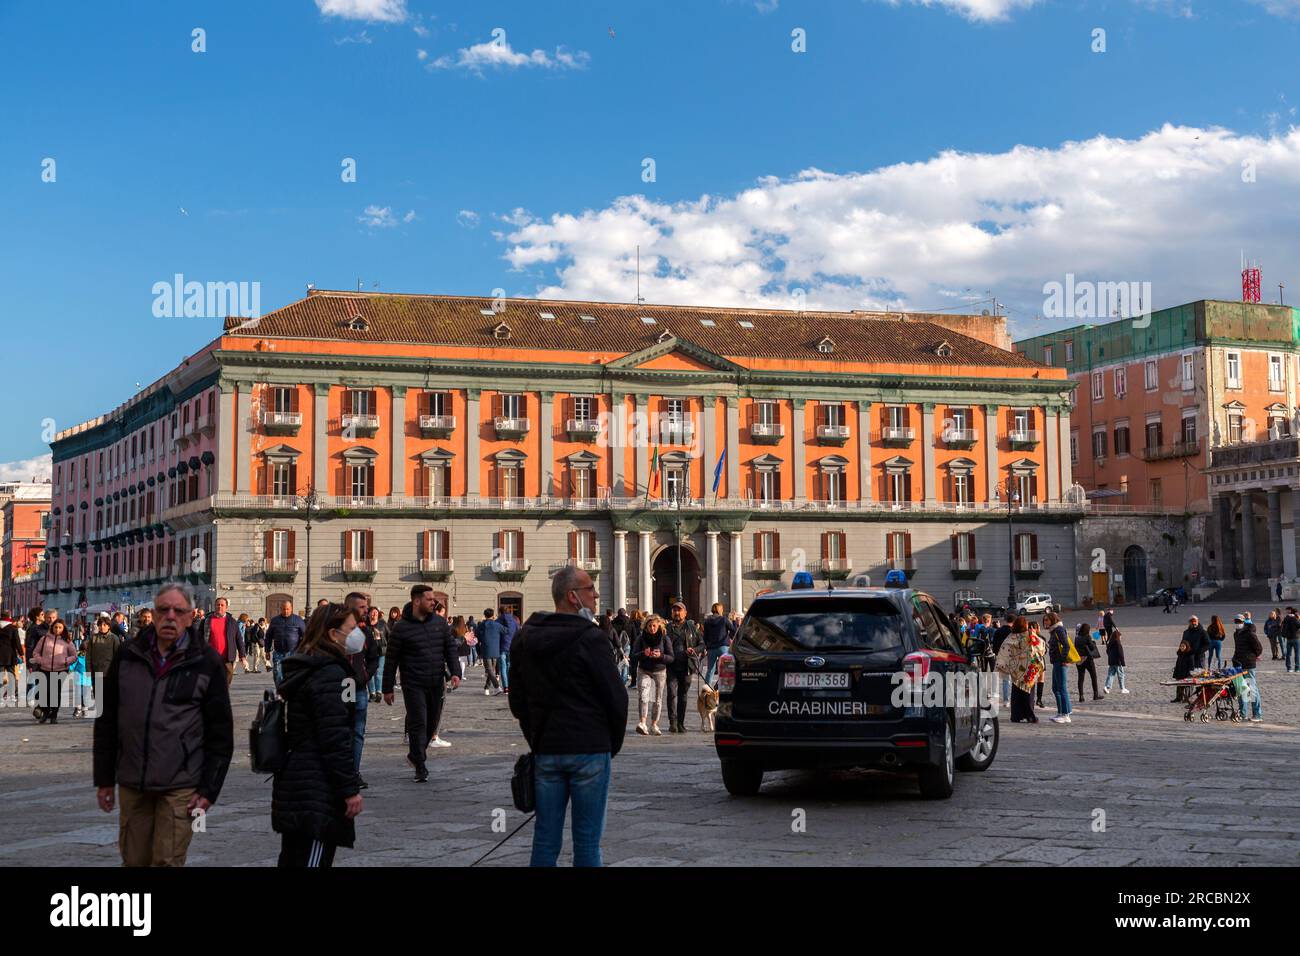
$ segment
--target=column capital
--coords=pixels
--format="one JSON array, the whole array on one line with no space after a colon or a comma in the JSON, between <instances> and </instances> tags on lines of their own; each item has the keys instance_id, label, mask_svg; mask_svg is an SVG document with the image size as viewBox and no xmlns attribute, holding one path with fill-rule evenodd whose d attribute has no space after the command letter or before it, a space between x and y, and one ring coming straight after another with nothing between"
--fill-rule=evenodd
<instances>
[{"instance_id":1,"label":"column capital","mask_svg":"<svg viewBox=\"0 0 1300 956\"><path fill-rule=\"evenodd\" d=\"M553 401L556 393L555 391L541 391L539 393L540 397L543 402L549 402Z\"/></svg>"},{"instance_id":2,"label":"column capital","mask_svg":"<svg viewBox=\"0 0 1300 956\"><path fill-rule=\"evenodd\" d=\"M313 392L316 397L328 397L332 384L330 383L314 382L312 385Z\"/></svg>"},{"instance_id":3,"label":"column capital","mask_svg":"<svg viewBox=\"0 0 1300 956\"><path fill-rule=\"evenodd\" d=\"M408 390L408 386L404 385L391 385L390 388L392 395L396 399L404 398Z\"/></svg>"},{"instance_id":4,"label":"column capital","mask_svg":"<svg viewBox=\"0 0 1300 956\"><path fill-rule=\"evenodd\" d=\"M640 407L648 405L650 396L649 393L639 392L634 394L636 405Z\"/></svg>"},{"instance_id":5,"label":"column capital","mask_svg":"<svg viewBox=\"0 0 1300 956\"><path fill-rule=\"evenodd\" d=\"M739 400L738 396L728 395L723 397L727 407L730 408L737 408Z\"/></svg>"},{"instance_id":6,"label":"column capital","mask_svg":"<svg viewBox=\"0 0 1300 956\"><path fill-rule=\"evenodd\" d=\"M613 535L615 538L622 539L626 537L627 531L624 529L617 529L613 531Z\"/></svg>"},{"instance_id":7,"label":"column capital","mask_svg":"<svg viewBox=\"0 0 1300 956\"><path fill-rule=\"evenodd\" d=\"M805 407L807 399L801 397L795 397L791 399L794 410L800 409Z\"/></svg>"},{"instance_id":8,"label":"column capital","mask_svg":"<svg viewBox=\"0 0 1300 956\"><path fill-rule=\"evenodd\" d=\"M987 414L997 414L1000 410L1001 406L996 404L984 404L984 409Z\"/></svg>"},{"instance_id":9,"label":"column capital","mask_svg":"<svg viewBox=\"0 0 1300 956\"><path fill-rule=\"evenodd\" d=\"M703 408L710 408L714 407L718 396L710 395L700 396Z\"/></svg>"},{"instance_id":10,"label":"column capital","mask_svg":"<svg viewBox=\"0 0 1300 956\"><path fill-rule=\"evenodd\" d=\"M932 415L936 407L936 403L932 401L923 401L921 404L923 413Z\"/></svg>"},{"instance_id":11,"label":"column capital","mask_svg":"<svg viewBox=\"0 0 1300 956\"><path fill-rule=\"evenodd\" d=\"M709 529L705 531L707 538L717 538L721 532L719 530Z\"/></svg>"},{"instance_id":12,"label":"column capital","mask_svg":"<svg viewBox=\"0 0 1300 956\"><path fill-rule=\"evenodd\" d=\"M467 400L472 401L479 401L481 396L481 388L468 388L465 390L466 394Z\"/></svg>"},{"instance_id":13,"label":"column capital","mask_svg":"<svg viewBox=\"0 0 1300 956\"><path fill-rule=\"evenodd\" d=\"M638 533L639 537L644 540L650 538L652 532L647 530L639 530Z\"/></svg>"},{"instance_id":14,"label":"column capital","mask_svg":"<svg viewBox=\"0 0 1300 956\"><path fill-rule=\"evenodd\" d=\"M856 404L859 410L864 412L869 411L872 403L869 399L857 399Z\"/></svg>"}]
</instances>

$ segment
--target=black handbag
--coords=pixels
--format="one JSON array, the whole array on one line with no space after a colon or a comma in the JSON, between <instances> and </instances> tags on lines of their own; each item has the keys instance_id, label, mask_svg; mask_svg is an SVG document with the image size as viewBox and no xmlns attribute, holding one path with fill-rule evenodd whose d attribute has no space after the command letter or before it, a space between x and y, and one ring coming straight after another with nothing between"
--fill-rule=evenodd
<instances>
[{"instance_id":1,"label":"black handbag","mask_svg":"<svg viewBox=\"0 0 1300 956\"><path fill-rule=\"evenodd\" d=\"M511 789L514 806L522 813L531 813L535 811L535 765L534 756L531 752L519 756L516 760L511 780Z\"/></svg>"}]
</instances>

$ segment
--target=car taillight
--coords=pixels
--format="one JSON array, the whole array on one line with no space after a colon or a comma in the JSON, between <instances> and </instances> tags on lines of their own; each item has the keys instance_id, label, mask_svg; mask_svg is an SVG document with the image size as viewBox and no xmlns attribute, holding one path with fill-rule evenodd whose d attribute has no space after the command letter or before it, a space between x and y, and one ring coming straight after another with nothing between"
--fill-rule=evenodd
<instances>
[{"instance_id":1,"label":"car taillight","mask_svg":"<svg viewBox=\"0 0 1300 956\"><path fill-rule=\"evenodd\" d=\"M729 654L723 654L718 661L718 689L720 693L730 693L734 691L736 679L736 673L735 658Z\"/></svg>"},{"instance_id":2,"label":"car taillight","mask_svg":"<svg viewBox=\"0 0 1300 956\"><path fill-rule=\"evenodd\" d=\"M902 663L904 673L908 675L909 684L913 688L919 690L928 674L931 666L931 658L927 652L921 651L911 653L905 656Z\"/></svg>"}]
</instances>

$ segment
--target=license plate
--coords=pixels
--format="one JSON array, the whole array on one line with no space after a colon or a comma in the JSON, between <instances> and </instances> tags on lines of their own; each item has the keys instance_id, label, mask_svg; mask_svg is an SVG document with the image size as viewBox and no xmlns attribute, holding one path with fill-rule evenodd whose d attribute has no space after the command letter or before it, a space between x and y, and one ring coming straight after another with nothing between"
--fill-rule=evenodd
<instances>
[{"instance_id":1,"label":"license plate","mask_svg":"<svg viewBox=\"0 0 1300 956\"><path fill-rule=\"evenodd\" d=\"M849 685L849 674L845 672L791 672L783 674L783 689L847 689Z\"/></svg>"}]
</instances>

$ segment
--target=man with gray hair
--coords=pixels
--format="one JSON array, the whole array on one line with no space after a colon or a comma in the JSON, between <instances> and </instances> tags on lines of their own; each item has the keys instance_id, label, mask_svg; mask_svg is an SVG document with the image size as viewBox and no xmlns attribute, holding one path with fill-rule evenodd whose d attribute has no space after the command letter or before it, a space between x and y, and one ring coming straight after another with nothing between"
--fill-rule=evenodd
<instances>
[{"instance_id":1,"label":"man with gray hair","mask_svg":"<svg viewBox=\"0 0 1300 956\"><path fill-rule=\"evenodd\" d=\"M611 759L620 751L626 730L628 698L610 651L608 638L595 621L598 594L589 574L578 567L562 567L551 580L555 613L537 612L529 618L512 644L512 690L508 701L533 754L536 816L531 866L555 866L560 852L567 806L572 799L572 831L575 866L602 866L601 847L611 773Z\"/></svg>"},{"instance_id":2,"label":"man with gray hair","mask_svg":"<svg viewBox=\"0 0 1300 956\"><path fill-rule=\"evenodd\" d=\"M100 809L111 813L115 805L115 786L120 793L119 851L125 866L183 866L193 831L191 818L207 811L219 796L233 753L233 721L224 660L213 648L188 633L194 617L194 597L186 586L169 582L154 597L155 622L121 646L105 676L99 717L94 724L93 773Z\"/></svg>"}]
</instances>

